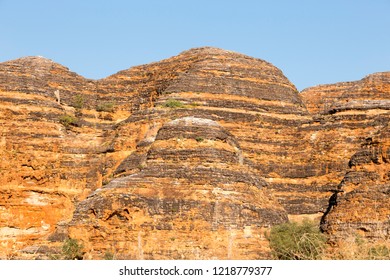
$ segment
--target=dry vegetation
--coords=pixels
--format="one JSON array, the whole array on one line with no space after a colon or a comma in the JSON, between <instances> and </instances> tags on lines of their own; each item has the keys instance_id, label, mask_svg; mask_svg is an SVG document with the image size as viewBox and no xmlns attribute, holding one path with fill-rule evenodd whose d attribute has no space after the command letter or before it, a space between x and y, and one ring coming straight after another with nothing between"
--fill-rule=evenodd
<instances>
[{"instance_id":1,"label":"dry vegetation","mask_svg":"<svg viewBox=\"0 0 390 280\"><path fill-rule=\"evenodd\" d=\"M339 241L337 245L333 246L329 246L323 256L323 259L338 260L390 260L390 240L383 238L382 240L378 240L374 242L368 240L357 235L355 236L350 236L341 241Z\"/></svg>"},{"instance_id":2,"label":"dry vegetation","mask_svg":"<svg viewBox=\"0 0 390 280\"><path fill-rule=\"evenodd\" d=\"M268 237L273 258L283 260L313 260L317 259L330 260L390 260L390 240L384 237L379 240L371 241L357 234L348 236L344 239L337 242L329 242L326 234L321 233L316 223L311 221L306 220L301 223L291 222L275 226L271 230Z\"/></svg>"}]
</instances>

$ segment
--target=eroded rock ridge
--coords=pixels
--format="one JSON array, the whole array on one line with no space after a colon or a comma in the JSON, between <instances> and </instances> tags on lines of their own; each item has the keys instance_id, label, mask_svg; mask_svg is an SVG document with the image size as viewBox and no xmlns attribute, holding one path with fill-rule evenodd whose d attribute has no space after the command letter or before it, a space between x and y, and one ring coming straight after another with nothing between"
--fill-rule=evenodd
<instances>
[{"instance_id":1,"label":"eroded rock ridge","mask_svg":"<svg viewBox=\"0 0 390 280\"><path fill-rule=\"evenodd\" d=\"M214 48L196 48L159 62L133 67L100 80L89 80L50 60L40 57L28 57L0 63L0 242L2 258L32 258L54 254L66 238L78 239L84 244L84 258L99 259L109 252L121 258L140 259L253 259L269 257L269 248L265 233L271 226L291 220L309 218L321 221L323 230L336 240L348 233L357 233L369 238L389 237L389 163L388 134L390 91L390 72L372 74L359 81L313 87L299 93L279 69L265 61L237 53Z\"/></svg>"}]
</instances>

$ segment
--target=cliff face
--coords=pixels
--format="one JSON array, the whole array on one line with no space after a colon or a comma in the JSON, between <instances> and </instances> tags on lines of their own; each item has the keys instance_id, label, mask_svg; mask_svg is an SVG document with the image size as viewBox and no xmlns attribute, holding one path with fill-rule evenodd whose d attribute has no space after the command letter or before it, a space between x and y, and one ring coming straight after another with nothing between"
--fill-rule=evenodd
<instances>
[{"instance_id":1,"label":"cliff face","mask_svg":"<svg viewBox=\"0 0 390 280\"><path fill-rule=\"evenodd\" d=\"M337 241L357 233L361 236L376 240L385 240L390 235L390 202L389 198L390 192L390 131L388 125L377 134L365 140L360 150L353 155L349 163L349 168L344 178L341 182L329 206L329 211L323 218L322 227L325 232L329 233L333 240Z\"/></svg>"},{"instance_id":2,"label":"cliff face","mask_svg":"<svg viewBox=\"0 0 390 280\"><path fill-rule=\"evenodd\" d=\"M390 77L390 72L383 72L369 75L361 80L354 82L345 82L328 85L322 85L306 89L301 94L302 98L307 106L308 110L313 114L320 113L332 113L355 110L353 111L378 110L389 110Z\"/></svg>"},{"instance_id":3,"label":"cliff face","mask_svg":"<svg viewBox=\"0 0 390 280\"><path fill-rule=\"evenodd\" d=\"M107 133L83 119L88 113L87 109L82 108L89 99L80 96L88 94L88 87L93 83L71 72L66 68L44 58L28 57L0 64L0 140L0 202L0 233L2 257L11 258L21 250L29 245L38 244L55 230L57 224L65 221L71 217L77 201L86 197L91 191L101 186L101 173L103 169L102 153L106 150ZM72 116L74 122L72 127L66 118ZM59 90L60 104L54 93Z\"/></svg>"},{"instance_id":4,"label":"cliff face","mask_svg":"<svg viewBox=\"0 0 390 280\"><path fill-rule=\"evenodd\" d=\"M272 225L304 217L319 218L325 213L323 228L335 237L345 231L346 219L358 229L363 221L351 218L354 212L350 197L359 197L356 192L364 187L354 182L353 192L346 189L348 178L366 178L358 172L366 168L379 174L373 182L377 191L364 191L365 205L372 208L381 196L380 208L388 209L386 193L379 190L388 182L386 151L388 134L382 133L389 120L390 73L373 74L360 81L309 88L300 94L279 69L267 62L240 54L213 48L197 48L162 61L131 68L97 81L86 79L51 61L40 57L31 57L0 63L0 239L4 258L16 257L31 258L31 253L51 254L67 236L81 240L85 247L85 258L102 258L107 251L125 258L163 259L266 258L269 249L263 232ZM383 155L377 164L361 158L379 149ZM383 210L380 218L381 230L386 230L387 211ZM329 205L329 198L338 193L337 206ZM377 139L378 146L367 148L368 139Z\"/></svg>"},{"instance_id":5,"label":"cliff face","mask_svg":"<svg viewBox=\"0 0 390 280\"><path fill-rule=\"evenodd\" d=\"M376 240L380 239L385 240L389 235L389 159L389 128L390 72L372 74L359 81L314 87L303 91L301 95L309 110L323 123L322 128L317 135L321 137L323 144L327 134L333 138L324 147L316 146L318 153L325 154L325 158L330 156L331 160L338 161L343 167L340 172L330 169L329 173L338 174L339 181L330 198L328 208L322 218L321 226L323 230L329 234L332 240L336 242L357 234L361 236Z\"/></svg>"},{"instance_id":6,"label":"cliff face","mask_svg":"<svg viewBox=\"0 0 390 280\"><path fill-rule=\"evenodd\" d=\"M166 123L158 131L154 142L145 143L150 146L140 169L131 175L119 177L95 192L78 205L71 222L69 231L71 236L81 239L88 249L95 249L90 258L102 258L106 252L114 252L118 256L126 258L167 259L258 258L265 254L262 228L287 221L287 213L267 189L264 181L257 177L251 169L243 163L243 159L237 140L213 120L185 116Z\"/></svg>"}]
</instances>

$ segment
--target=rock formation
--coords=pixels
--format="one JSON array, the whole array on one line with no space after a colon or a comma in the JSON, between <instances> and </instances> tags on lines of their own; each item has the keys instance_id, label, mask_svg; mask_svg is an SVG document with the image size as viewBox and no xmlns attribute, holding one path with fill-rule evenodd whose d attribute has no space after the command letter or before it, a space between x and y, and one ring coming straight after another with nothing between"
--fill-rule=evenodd
<instances>
[{"instance_id":1,"label":"rock formation","mask_svg":"<svg viewBox=\"0 0 390 280\"><path fill-rule=\"evenodd\" d=\"M321 227L336 241L356 234L374 240L384 240L388 238L390 233L390 143L390 132L388 124L385 128L372 137L367 138L361 149L353 155L349 163L349 169L334 195L329 206L328 212L323 218Z\"/></svg>"},{"instance_id":2,"label":"rock formation","mask_svg":"<svg viewBox=\"0 0 390 280\"><path fill-rule=\"evenodd\" d=\"M214 121L200 118L184 117L166 123L159 129L154 142L148 142L150 148L137 172L113 180L102 188L96 191L78 205L70 225L70 236L82 238L83 244L93 249L98 247L101 251L94 250L93 258L104 256L105 252L113 252L117 255L128 258L165 259L230 258L259 258L264 237L261 230L265 227L287 221L287 213L267 189L266 183L257 177L250 167L245 166L237 140Z\"/></svg>"},{"instance_id":3,"label":"rock formation","mask_svg":"<svg viewBox=\"0 0 390 280\"><path fill-rule=\"evenodd\" d=\"M84 242L85 258L102 258L108 251L124 258L167 259L244 259L267 258L269 249L263 232L272 225L305 217L320 219L324 214L322 228L335 238L347 232L347 227L374 238L377 231L388 235L388 148L388 135L390 84L390 72L373 74L360 81L313 87L299 93L281 71L266 61L215 48L196 48L162 61L130 68L100 80L85 79L63 66L41 57L28 57L0 63L0 234L1 258L34 258L36 254L47 255L55 253L65 238L73 238ZM371 211L364 217L352 205L361 199ZM374 218L375 209L381 210Z\"/></svg>"},{"instance_id":4,"label":"rock formation","mask_svg":"<svg viewBox=\"0 0 390 280\"><path fill-rule=\"evenodd\" d=\"M375 110L389 110L390 74L389 72L382 72L369 75L361 80L353 82L345 82L328 85L317 86L304 90L301 95L310 113L314 114L319 113L333 113L345 111L360 111L377 109Z\"/></svg>"},{"instance_id":5,"label":"rock formation","mask_svg":"<svg viewBox=\"0 0 390 280\"><path fill-rule=\"evenodd\" d=\"M388 190L389 184L388 145L389 137L388 126L390 118L389 110L390 90L390 72L371 74L360 81L320 86L304 90L301 95L309 110L317 118L326 123L323 127L322 132L332 135L332 141L327 145L333 145L333 149L326 149L322 151L320 146L317 152L326 153L336 159L343 162L346 167L341 170L342 177L329 200L328 208L322 218L322 229L329 234L333 241L341 240L356 234L373 239L386 239L389 235L389 194ZM340 154L351 155L349 158L345 156L340 160Z\"/></svg>"}]
</instances>

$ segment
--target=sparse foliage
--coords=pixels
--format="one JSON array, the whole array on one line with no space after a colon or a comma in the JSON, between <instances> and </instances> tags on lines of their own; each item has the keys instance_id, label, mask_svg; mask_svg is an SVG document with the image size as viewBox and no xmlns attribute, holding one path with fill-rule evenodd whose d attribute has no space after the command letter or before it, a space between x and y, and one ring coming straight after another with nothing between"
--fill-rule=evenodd
<instances>
[{"instance_id":1,"label":"sparse foliage","mask_svg":"<svg viewBox=\"0 0 390 280\"><path fill-rule=\"evenodd\" d=\"M368 250L368 258L366 259L373 260L385 260L385 259L389 260L390 258L390 249L388 246L384 245L372 245Z\"/></svg>"},{"instance_id":2,"label":"sparse foliage","mask_svg":"<svg viewBox=\"0 0 390 280\"><path fill-rule=\"evenodd\" d=\"M333 248L326 257L328 259L356 260L390 260L390 244L389 240L385 239L381 240L377 240L373 242L367 239L356 234L355 236L348 236L343 240L339 241L337 247Z\"/></svg>"},{"instance_id":3,"label":"sparse foliage","mask_svg":"<svg viewBox=\"0 0 390 280\"><path fill-rule=\"evenodd\" d=\"M276 259L287 260L313 260L321 258L321 256L325 248L326 242L326 238L324 234L320 232L318 225L309 221L305 221L301 224L291 222L275 226L272 228L269 236L270 245L273 254Z\"/></svg>"},{"instance_id":4,"label":"sparse foliage","mask_svg":"<svg viewBox=\"0 0 390 280\"><path fill-rule=\"evenodd\" d=\"M104 260L113 260L115 259L115 255L111 252L110 251L106 251L104 255Z\"/></svg>"},{"instance_id":5,"label":"sparse foliage","mask_svg":"<svg viewBox=\"0 0 390 280\"><path fill-rule=\"evenodd\" d=\"M73 102L72 104L74 108L78 109L82 109L84 106L84 97L82 95L78 94L73 98Z\"/></svg>"},{"instance_id":6,"label":"sparse foliage","mask_svg":"<svg viewBox=\"0 0 390 280\"><path fill-rule=\"evenodd\" d=\"M82 251L83 247L77 240L73 239L66 239L62 247L62 254L64 259L67 260L79 260L83 259L83 255Z\"/></svg>"},{"instance_id":7,"label":"sparse foliage","mask_svg":"<svg viewBox=\"0 0 390 280\"><path fill-rule=\"evenodd\" d=\"M62 124L67 128L71 127L69 126L73 126L77 125L78 121L79 120L75 117L70 115L64 115L60 116L60 120L59 118L61 124Z\"/></svg>"},{"instance_id":8,"label":"sparse foliage","mask_svg":"<svg viewBox=\"0 0 390 280\"><path fill-rule=\"evenodd\" d=\"M193 107L197 107L201 105L202 104L200 104L196 102L191 102L189 105Z\"/></svg>"},{"instance_id":9,"label":"sparse foliage","mask_svg":"<svg viewBox=\"0 0 390 280\"><path fill-rule=\"evenodd\" d=\"M183 108L184 106L184 105L181 101L173 99L168 99L163 105L163 107L172 108Z\"/></svg>"},{"instance_id":10,"label":"sparse foliage","mask_svg":"<svg viewBox=\"0 0 390 280\"><path fill-rule=\"evenodd\" d=\"M96 106L96 111L101 112L111 112L111 113L115 111L115 103L113 102L103 102L105 103L101 103Z\"/></svg>"}]
</instances>

